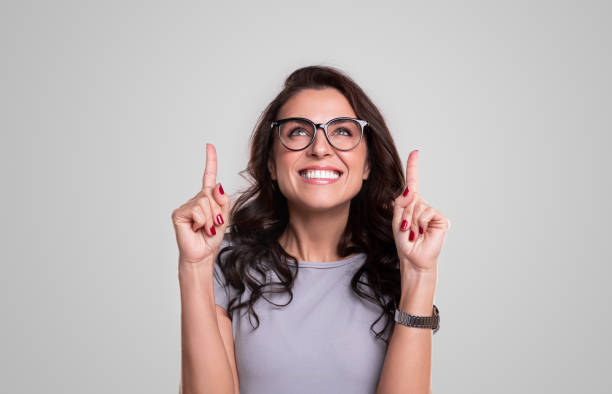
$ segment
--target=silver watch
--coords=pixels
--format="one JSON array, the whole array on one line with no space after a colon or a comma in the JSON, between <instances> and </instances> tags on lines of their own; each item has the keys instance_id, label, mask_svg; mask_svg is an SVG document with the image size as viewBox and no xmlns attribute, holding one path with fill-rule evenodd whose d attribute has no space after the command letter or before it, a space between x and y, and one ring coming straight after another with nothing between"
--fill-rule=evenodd
<instances>
[{"instance_id":1,"label":"silver watch","mask_svg":"<svg viewBox=\"0 0 612 394\"><path fill-rule=\"evenodd\" d=\"M409 314L396 308L395 311L395 316L394 318L395 322L408 326L412 327L425 328L429 328L433 329L433 335L439 330L439 311L435 304L433 306L433 316L417 316Z\"/></svg>"}]
</instances>

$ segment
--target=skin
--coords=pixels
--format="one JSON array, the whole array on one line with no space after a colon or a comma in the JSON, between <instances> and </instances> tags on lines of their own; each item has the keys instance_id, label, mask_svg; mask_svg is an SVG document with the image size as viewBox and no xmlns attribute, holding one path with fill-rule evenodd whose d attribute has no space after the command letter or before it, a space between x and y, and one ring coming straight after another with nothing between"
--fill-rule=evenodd
<instances>
[{"instance_id":1,"label":"skin","mask_svg":"<svg viewBox=\"0 0 612 394\"><path fill-rule=\"evenodd\" d=\"M370 172L367 160L367 145L364 138L355 149L348 151L340 151L331 146L325 137L323 129L319 128L314 142L306 149L299 151L292 151L283 147L276 137L268 166L272 179L277 180L281 193L287 198L290 218L286 231L278 240L282 247L301 261L327 262L342 259L337 254L336 247L347 224L351 199L358 193ZM296 94L280 108L277 119L292 117L305 117L317 123L324 123L333 118L342 116L357 117L348 100L337 89L327 88L322 90L306 89ZM344 172L336 183L320 185L305 183L299 174L299 170L312 165L330 165Z\"/></svg>"}]
</instances>

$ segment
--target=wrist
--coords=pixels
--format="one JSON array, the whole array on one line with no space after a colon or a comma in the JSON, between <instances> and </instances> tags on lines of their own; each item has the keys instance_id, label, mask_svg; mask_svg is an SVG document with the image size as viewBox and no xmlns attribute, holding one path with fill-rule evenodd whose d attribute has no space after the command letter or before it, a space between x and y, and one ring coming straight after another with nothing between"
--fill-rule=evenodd
<instances>
[{"instance_id":1,"label":"wrist","mask_svg":"<svg viewBox=\"0 0 612 394\"><path fill-rule=\"evenodd\" d=\"M202 260L198 262L190 262L179 258L178 269L179 279L184 276L198 276L212 274L214 270L214 259L209 258Z\"/></svg>"},{"instance_id":2,"label":"wrist","mask_svg":"<svg viewBox=\"0 0 612 394\"><path fill-rule=\"evenodd\" d=\"M413 267L408 264L400 265L400 271L402 280L411 281L415 281L419 283L435 282L438 276L437 265L433 268L427 270L417 269Z\"/></svg>"},{"instance_id":3,"label":"wrist","mask_svg":"<svg viewBox=\"0 0 612 394\"><path fill-rule=\"evenodd\" d=\"M430 316L432 311L437 280L437 271L416 271L409 269L402 272L401 281L401 295L399 305L396 307L407 313L422 316Z\"/></svg>"}]
</instances>

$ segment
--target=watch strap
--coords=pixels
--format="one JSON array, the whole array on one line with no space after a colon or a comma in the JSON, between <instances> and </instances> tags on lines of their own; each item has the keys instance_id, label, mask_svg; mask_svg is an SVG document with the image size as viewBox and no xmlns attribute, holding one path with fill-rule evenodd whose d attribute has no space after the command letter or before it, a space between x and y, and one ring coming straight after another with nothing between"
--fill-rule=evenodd
<instances>
[{"instance_id":1,"label":"watch strap","mask_svg":"<svg viewBox=\"0 0 612 394\"><path fill-rule=\"evenodd\" d=\"M424 328L429 328L433 329L433 335L439 330L439 311L436 305L434 303L433 308L433 312L432 316L418 316L409 314L396 308L395 311L395 322L411 327Z\"/></svg>"}]
</instances>

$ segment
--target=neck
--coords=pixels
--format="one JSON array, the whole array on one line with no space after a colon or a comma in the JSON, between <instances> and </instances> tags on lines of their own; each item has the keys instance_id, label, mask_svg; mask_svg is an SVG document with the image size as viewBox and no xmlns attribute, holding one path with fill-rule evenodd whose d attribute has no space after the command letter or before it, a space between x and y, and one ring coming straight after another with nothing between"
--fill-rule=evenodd
<instances>
[{"instance_id":1,"label":"neck","mask_svg":"<svg viewBox=\"0 0 612 394\"><path fill-rule=\"evenodd\" d=\"M289 204L289 222L287 228L279 238L279 243L287 252L295 257L300 261L326 262L339 260L343 257L337 255L337 246L348 222L350 202L325 211L305 211L293 208Z\"/></svg>"}]
</instances>

